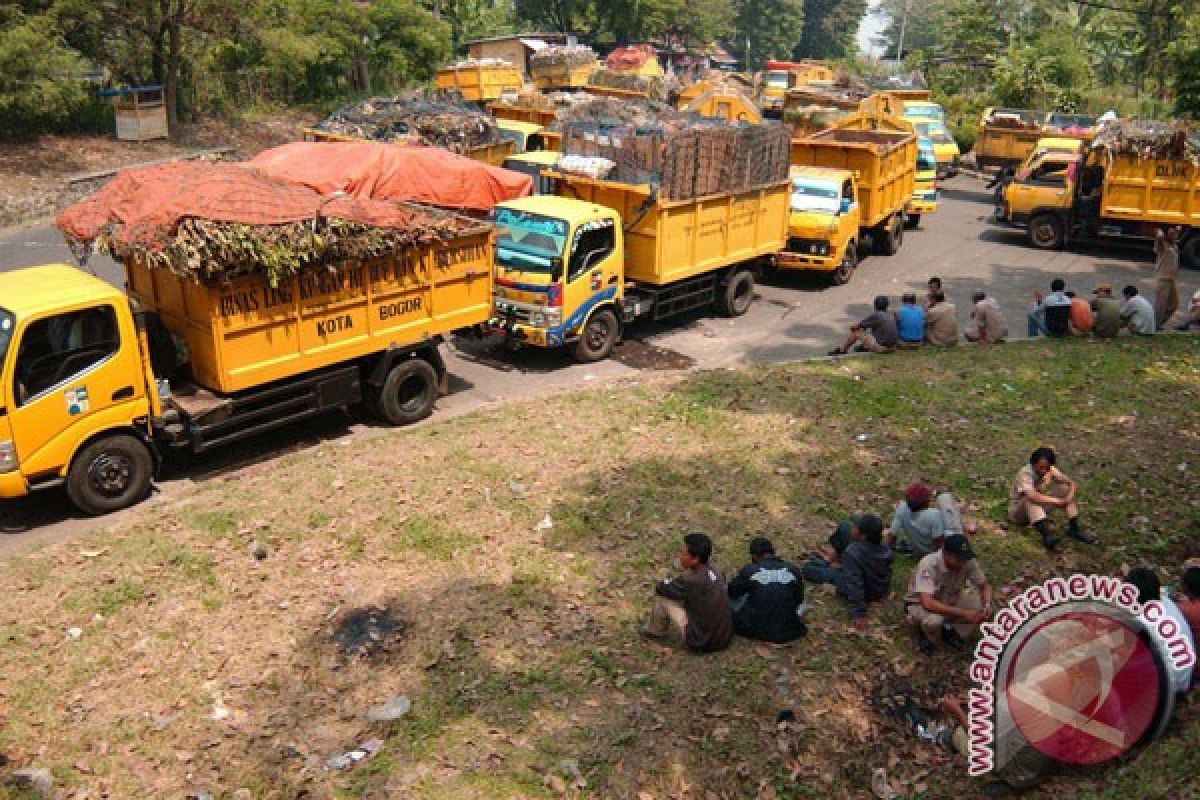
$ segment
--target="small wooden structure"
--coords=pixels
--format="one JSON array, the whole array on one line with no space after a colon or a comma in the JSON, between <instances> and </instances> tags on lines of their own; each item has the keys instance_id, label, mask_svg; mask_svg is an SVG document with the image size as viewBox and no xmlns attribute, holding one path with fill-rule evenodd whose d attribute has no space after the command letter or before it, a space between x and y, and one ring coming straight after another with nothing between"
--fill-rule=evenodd
<instances>
[{"instance_id":1,"label":"small wooden structure","mask_svg":"<svg viewBox=\"0 0 1200 800\"><path fill-rule=\"evenodd\" d=\"M111 97L113 102L116 122L116 135L118 140L139 142L167 138L168 134L167 112L163 88L160 84L140 87L130 87L102 90L101 95Z\"/></svg>"}]
</instances>

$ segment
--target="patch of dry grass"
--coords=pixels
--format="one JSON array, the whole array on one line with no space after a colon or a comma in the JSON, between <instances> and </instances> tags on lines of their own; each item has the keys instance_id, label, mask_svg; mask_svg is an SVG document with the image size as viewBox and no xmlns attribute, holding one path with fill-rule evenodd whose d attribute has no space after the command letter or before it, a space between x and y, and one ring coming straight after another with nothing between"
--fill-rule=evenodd
<instances>
[{"instance_id":1,"label":"patch of dry grass","mask_svg":"<svg viewBox=\"0 0 1200 800\"><path fill-rule=\"evenodd\" d=\"M795 559L825 538L840 516L857 510L889 511L905 484L920 478L959 492L982 523L976 546L996 585L1144 561L1171 567L1194 549L1200 519L1197 339L1167 336L1150 342L1040 344L687 376L530 402L262 463L204 484L174 504L147 507L127 529L98 529L86 540L11 559L0 573L3 688L0 745L14 763L47 766L75 797L175 797L200 789L223 798L244 787L255 797L605 797L704 798L865 796L873 767L882 766L913 797L969 796L963 766L889 728L865 703L883 669L965 685L965 657L917 658L894 602L873 613L869 632L853 635L837 599L810 588L811 634L783 649L739 640L725 653L699 657L643 641L634 632L654 580L667 572L682 533L697 528L715 536L718 564L735 570L751 536L764 534ZM1105 543L1048 558L1030 537L1001 525L1006 483L1034 445L1058 445L1064 468L1082 482L1087 524ZM1101 792L1110 781L1161 796L1194 771L1200 720L1193 709L1131 767L1056 778L1044 792ZM332 627L345 611L373 604L397 609L409 626L397 644L372 659L346 658L331 643ZM347 771L326 771L324 761L374 736L385 740L382 751ZM413 699L412 714L387 726L366 722L364 711L402 692ZM797 711L796 731L779 738L774 717L781 707ZM252 539L266 543L270 555L258 562L247 551ZM894 585L901 592L912 562L901 560Z\"/></svg>"}]
</instances>

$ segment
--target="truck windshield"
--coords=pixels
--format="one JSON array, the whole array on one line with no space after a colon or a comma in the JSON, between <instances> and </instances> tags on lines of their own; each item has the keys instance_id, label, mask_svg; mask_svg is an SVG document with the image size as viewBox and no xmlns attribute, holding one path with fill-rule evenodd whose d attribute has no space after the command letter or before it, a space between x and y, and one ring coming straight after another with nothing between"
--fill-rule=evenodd
<instances>
[{"instance_id":1,"label":"truck windshield","mask_svg":"<svg viewBox=\"0 0 1200 800\"><path fill-rule=\"evenodd\" d=\"M936 158L931 143L927 145L923 142L918 150L916 165L917 172L935 171L937 168Z\"/></svg>"},{"instance_id":2,"label":"truck windshield","mask_svg":"<svg viewBox=\"0 0 1200 800\"><path fill-rule=\"evenodd\" d=\"M840 203L839 190L836 184L817 181L807 178L793 178L793 184L790 205L791 210L797 212L812 211L830 213L837 213Z\"/></svg>"},{"instance_id":3,"label":"truck windshield","mask_svg":"<svg viewBox=\"0 0 1200 800\"><path fill-rule=\"evenodd\" d=\"M15 318L12 313L0 307L0 366L3 365L8 348L15 329Z\"/></svg>"},{"instance_id":4,"label":"truck windshield","mask_svg":"<svg viewBox=\"0 0 1200 800\"><path fill-rule=\"evenodd\" d=\"M923 119L944 120L945 116L944 110L938 104L909 104L904 107L903 116L906 118Z\"/></svg>"},{"instance_id":5,"label":"truck windshield","mask_svg":"<svg viewBox=\"0 0 1200 800\"><path fill-rule=\"evenodd\" d=\"M552 266L552 259L563 256L569 226L565 220L510 208L498 208L496 215L497 239L497 262L506 268L526 271L550 273Z\"/></svg>"},{"instance_id":6,"label":"truck windshield","mask_svg":"<svg viewBox=\"0 0 1200 800\"><path fill-rule=\"evenodd\" d=\"M772 71L767 73L766 78L766 85L773 88L781 88L785 89L789 87L789 73L785 71Z\"/></svg>"}]
</instances>

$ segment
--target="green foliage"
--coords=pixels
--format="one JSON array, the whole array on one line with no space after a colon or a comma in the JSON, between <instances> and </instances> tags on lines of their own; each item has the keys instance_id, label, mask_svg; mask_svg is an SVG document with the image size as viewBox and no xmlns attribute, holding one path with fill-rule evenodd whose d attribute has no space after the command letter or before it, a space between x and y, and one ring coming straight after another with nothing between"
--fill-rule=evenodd
<instances>
[{"instance_id":1,"label":"green foliage","mask_svg":"<svg viewBox=\"0 0 1200 800\"><path fill-rule=\"evenodd\" d=\"M803 32L804 20L804 0L734 0L735 24L737 32L736 47L739 56L746 58L745 48L749 48L749 67L758 67L767 59L785 59L789 57Z\"/></svg>"},{"instance_id":2,"label":"green foliage","mask_svg":"<svg viewBox=\"0 0 1200 800\"><path fill-rule=\"evenodd\" d=\"M837 59L856 53L856 35L867 6L866 0L803 0L803 31L794 52L796 58Z\"/></svg>"},{"instance_id":3,"label":"green foliage","mask_svg":"<svg viewBox=\"0 0 1200 800\"><path fill-rule=\"evenodd\" d=\"M1194 14L1188 18L1187 24L1179 38L1172 44L1170 52L1176 81L1175 114L1200 121L1200 17Z\"/></svg>"},{"instance_id":4,"label":"green foliage","mask_svg":"<svg viewBox=\"0 0 1200 800\"><path fill-rule=\"evenodd\" d=\"M16 9L0 9L0 138L19 138L33 134L55 120L70 121L92 102L93 93L82 78L88 67L80 55L67 47L53 18L45 14L27 15Z\"/></svg>"}]
</instances>

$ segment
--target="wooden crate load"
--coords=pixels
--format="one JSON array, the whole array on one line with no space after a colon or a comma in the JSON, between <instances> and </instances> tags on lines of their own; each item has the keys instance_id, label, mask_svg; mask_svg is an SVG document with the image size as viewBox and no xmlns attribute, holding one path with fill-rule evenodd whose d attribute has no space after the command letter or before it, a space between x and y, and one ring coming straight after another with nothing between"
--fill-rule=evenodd
<instances>
[{"instance_id":1,"label":"wooden crate load","mask_svg":"<svg viewBox=\"0 0 1200 800\"><path fill-rule=\"evenodd\" d=\"M790 130L776 123L745 124L680 112L667 112L654 123L605 125L592 122L572 122L564 126L563 148L566 155L605 159L613 164L606 179L633 184L651 184L666 199L681 200L728 192L734 192L782 181L787 178L790 155Z\"/></svg>"}]
</instances>

